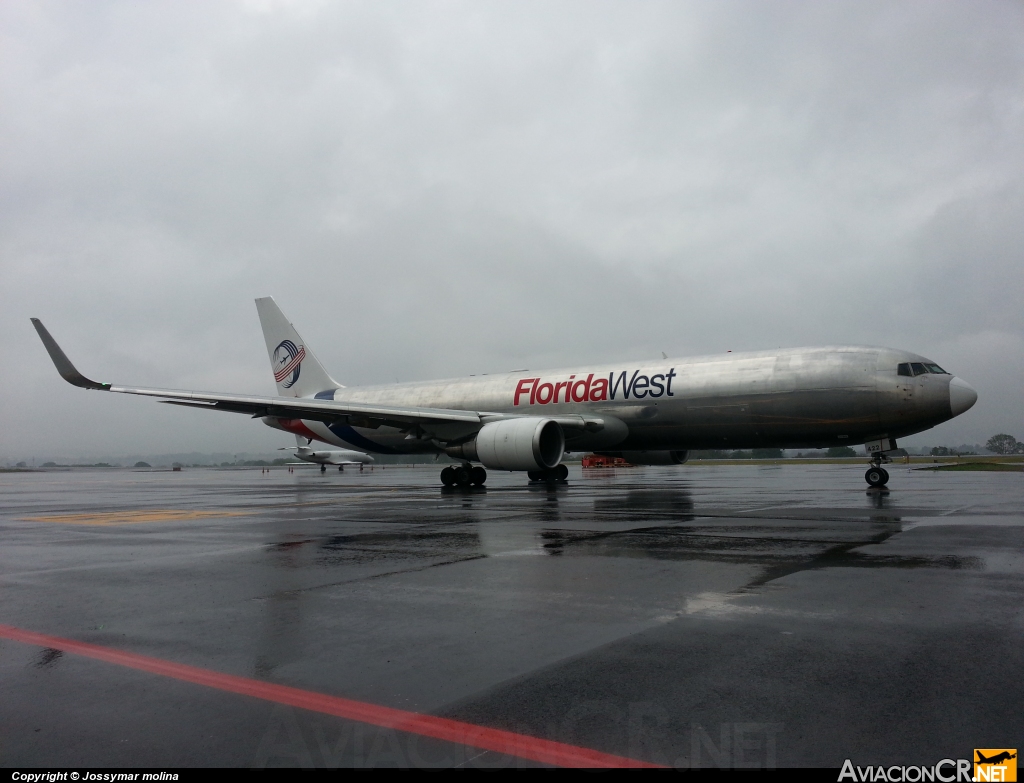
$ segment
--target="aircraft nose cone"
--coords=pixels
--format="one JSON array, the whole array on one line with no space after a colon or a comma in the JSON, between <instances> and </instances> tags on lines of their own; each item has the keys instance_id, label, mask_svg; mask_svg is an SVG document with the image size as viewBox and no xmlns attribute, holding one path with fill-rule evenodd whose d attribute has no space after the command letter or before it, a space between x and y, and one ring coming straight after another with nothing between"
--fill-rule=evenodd
<instances>
[{"instance_id":1,"label":"aircraft nose cone","mask_svg":"<svg viewBox=\"0 0 1024 783\"><path fill-rule=\"evenodd\" d=\"M976 390L967 383L958 377L953 377L950 382L949 388L950 406L953 417L959 415L971 408L977 400L978 396Z\"/></svg>"}]
</instances>

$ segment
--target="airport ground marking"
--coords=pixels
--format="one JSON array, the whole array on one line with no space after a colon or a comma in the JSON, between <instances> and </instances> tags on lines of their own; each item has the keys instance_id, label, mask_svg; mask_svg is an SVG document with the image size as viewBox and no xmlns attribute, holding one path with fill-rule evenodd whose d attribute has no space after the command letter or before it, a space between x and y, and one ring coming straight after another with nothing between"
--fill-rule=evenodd
<instances>
[{"instance_id":1,"label":"airport ground marking","mask_svg":"<svg viewBox=\"0 0 1024 783\"><path fill-rule=\"evenodd\" d=\"M0 624L0 638L61 651L212 688L393 730L419 735L546 764L565 767L610 768L656 767L660 765L577 746L455 720L401 710L228 674L107 647L44 634Z\"/></svg>"},{"instance_id":2,"label":"airport ground marking","mask_svg":"<svg viewBox=\"0 0 1024 783\"><path fill-rule=\"evenodd\" d=\"M181 509L142 509L113 512L92 512L68 514L41 515L21 517L20 521L46 522L51 523L96 526L112 526L128 524L180 521L190 521L209 518L242 516L247 512L215 510L208 511Z\"/></svg>"}]
</instances>

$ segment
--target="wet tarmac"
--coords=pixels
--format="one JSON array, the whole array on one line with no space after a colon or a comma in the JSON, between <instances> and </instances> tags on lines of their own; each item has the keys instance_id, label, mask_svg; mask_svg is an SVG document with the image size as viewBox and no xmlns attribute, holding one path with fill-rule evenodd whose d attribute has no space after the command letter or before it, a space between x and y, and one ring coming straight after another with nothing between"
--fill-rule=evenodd
<instances>
[{"instance_id":1,"label":"wet tarmac","mask_svg":"<svg viewBox=\"0 0 1024 783\"><path fill-rule=\"evenodd\" d=\"M442 490L434 467L334 471L298 470L73 471L0 475L0 621L3 625L242 678L455 721L674 767L840 766L846 757L858 764L933 764L944 758L970 758L973 749L1024 745L1024 474L938 473L893 466L889 491L867 490L860 465L658 467L583 471L573 466L567 485L530 487L520 475L492 473L485 490ZM393 729L373 717L355 720L242 692L13 639L0 633L0 766L531 766L544 761L538 754L491 751L483 740L449 741L427 731Z\"/></svg>"}]
</instances>

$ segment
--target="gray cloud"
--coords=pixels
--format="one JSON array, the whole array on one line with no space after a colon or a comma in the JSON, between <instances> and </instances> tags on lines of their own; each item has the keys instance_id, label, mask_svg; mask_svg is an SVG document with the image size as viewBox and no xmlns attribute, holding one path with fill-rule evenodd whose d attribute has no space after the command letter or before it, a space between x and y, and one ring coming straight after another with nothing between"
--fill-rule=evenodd
<instances>
[{"instance_id":1,"label":"gray cloud","mask_svg":"<svg viewBox=\"0 0 1024 783\"><path fill-rule=\"evenodd\" d=\"M1022 207L1024 200L1024 9L1017 3L277 3L13 3L0 6L0 326L17 360L6 363L0 458L32 454L267 449L281 437L246 420L81 392L59 382L27 321L40 315L84 371L114 381L241 391L272 388L252 298L272 293L339 380L358 384L603 360L837 342L888 344L925 353L978 386L982 401L966 416L919 437L922 443L973 442L1001 430L1023 437L1024 352Z\"/></svg>"}]
</instances>

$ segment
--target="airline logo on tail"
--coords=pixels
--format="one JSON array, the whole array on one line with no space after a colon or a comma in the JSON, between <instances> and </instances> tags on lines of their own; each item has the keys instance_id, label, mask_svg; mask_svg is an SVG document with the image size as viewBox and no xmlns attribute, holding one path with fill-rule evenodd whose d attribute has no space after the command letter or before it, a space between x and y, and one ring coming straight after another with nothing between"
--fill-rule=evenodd
<instances>
[{"instance_id":1,"label":"airline logo on tail","mask_svg":"<svg viewBox=\"0 0 1024 783\"><path fill-rule=\"evenodd\" d=\"M274 351L275 380L285 388L290 388L296 383L299 377L302 362L306 355L304 346L297 346L290 340L283 340Z\"/></svg>"}]
</instances>

